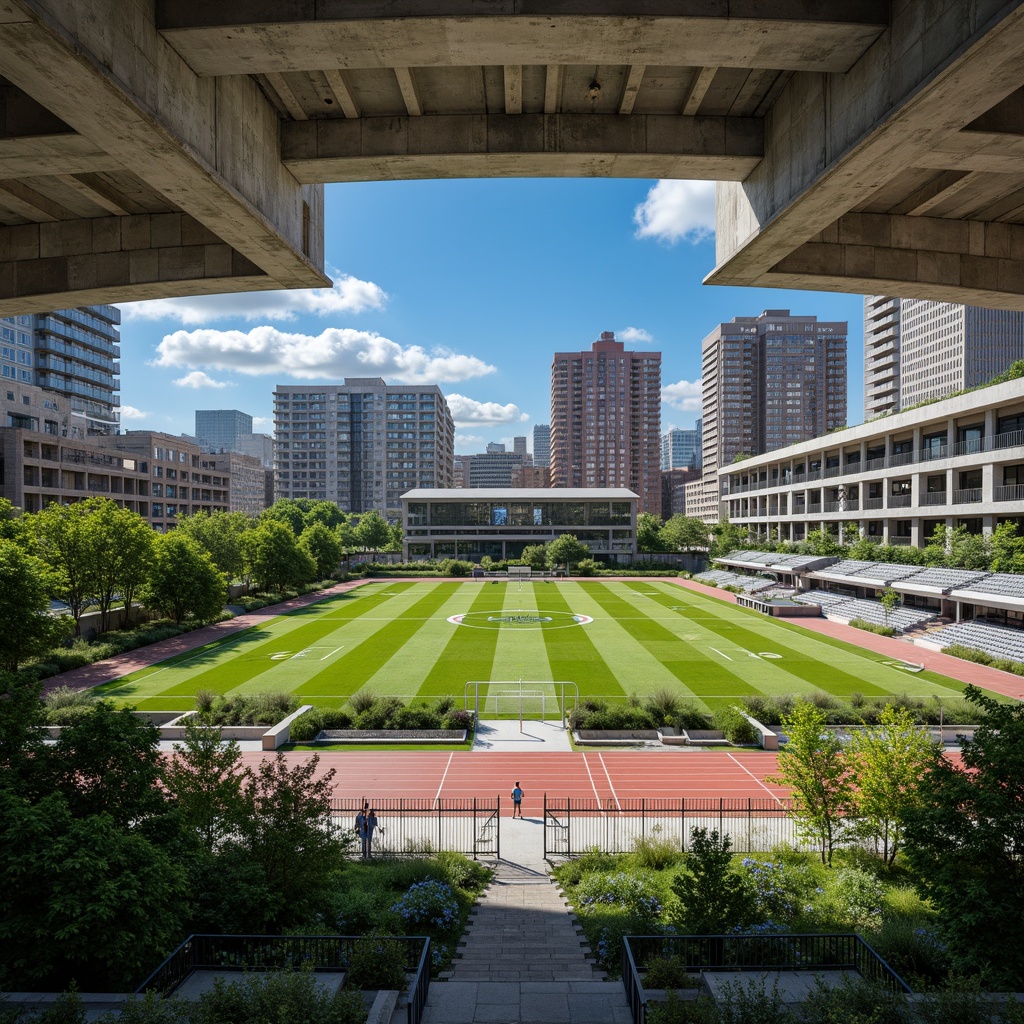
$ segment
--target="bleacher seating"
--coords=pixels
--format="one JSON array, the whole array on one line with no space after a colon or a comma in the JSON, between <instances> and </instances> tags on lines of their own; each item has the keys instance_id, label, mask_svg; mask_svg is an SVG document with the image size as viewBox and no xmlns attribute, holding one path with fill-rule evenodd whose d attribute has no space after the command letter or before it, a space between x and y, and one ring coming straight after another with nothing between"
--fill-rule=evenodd
<instances>
[{"instance_id":1,"label":"bleacher seating","mask_svg":"<svg viewBox=\"0 0 1024 1024\"><path fill-rule=\"evenodd\" d=\"M801 602L820 605L826 615L847 620L860 619L877 625L888 626L899 632L904 631L936 621L934 614L928 610L908 607L898 607L886 614L884 607L877 601L852 598L822 590L815 590L799 594L795 599Z\"/></svg>"},{"instance_id":2,"label":"bleacher seating","mask_svg":"<svg viewBox=\"0 0 1024 1024\"><path fill-rule=\"evenodd\" d=\"M698 582L710 582L719 587L730 586L738 587L746 593L752 593L777 586L777 581L761 576L741 574L723 570L709 570L693 578Z\"/></svg>"},{"instance_id":3,"label":"bleacher seating","mask_svg":"<svg viewBox=\"0 0 1024 1024\"><path fill-rule=\"evenodd\" d=\"M944 647L957 645L981 650L995 658L1003 658L1024 663L1024 630L996 625L978 621L970 621L953 624L929 633L928 640L938 643Z\"/></svg>"}]
</instances>

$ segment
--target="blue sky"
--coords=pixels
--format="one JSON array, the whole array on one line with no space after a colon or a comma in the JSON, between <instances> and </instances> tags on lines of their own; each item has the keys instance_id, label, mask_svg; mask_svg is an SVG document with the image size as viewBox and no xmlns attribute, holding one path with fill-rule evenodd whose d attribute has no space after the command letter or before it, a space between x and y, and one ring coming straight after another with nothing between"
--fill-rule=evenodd
<instances>
[{"instance_id":1,"label":"blue sky","mask_svg":"<svg viewBox=\"0 0 1024 1024\"><path fill-rule=\"evenodd\" d=\"M456 419L458 453L481 451L486 443L531 434L534 423L549 421L551 354L586 348L607 329L634 348L663 352L663 426L691 427L699 413L700 342L717 323L775 307L850 323L848 424L862 420L863 299L855 295L703 286L701 280L714 267L714 183L591 179L500 179L327 185L325 260L334 289L204 297L122 304L122 428L193 433L195 409L236 408L258 417L254 429L270 433L274 385L308 381L339 382L345 376L382 376L390 383L437 383L448 398Z\"/></svg>"}]
</instances>

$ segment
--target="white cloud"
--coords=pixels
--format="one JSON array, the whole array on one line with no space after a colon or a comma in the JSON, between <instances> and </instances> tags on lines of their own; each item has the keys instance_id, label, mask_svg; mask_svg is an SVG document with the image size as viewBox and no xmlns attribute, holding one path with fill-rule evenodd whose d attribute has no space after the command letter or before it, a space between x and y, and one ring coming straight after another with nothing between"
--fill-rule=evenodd
<instances>
[{"instance_id":1,"label":"white cloud","mask_svg":"<svg viewBox=\"0 0 1024 1024\"><path fill-rule=\"evenodd\" d=\"M626 342L653 342L653 336L644 329L630 326L617 333L617 339Z\"/></svg>"},{"instance_id":2,"label":"white cloud","mask_svg":"<svg viewBox=\"0 0 1024 1024\"><path fill-rule=\"evenodd\" d=\"M455 441L456 445L464 446L479 445L483 444L483 438L475 435L467 434L457 434L455 436Z\"/></svg>"},{"instance_id":3,"label":"white cloud","mask_svg":"<svg viewBox=\"0 0 1024 1024\"><path fill-rule=\"evenodd\" d=\"M715 182L681 180L660 180L651 189L642 203L635 208L633 220L637 226L636 238L652 238L673 244L683 239L695 243L715 234Z\"/></svg>"},{"instance_id":4,"label":"white cloud","mask_svg":"<svg viewBox=\"0 0 1024 1024\"><path fill-rule=\"evenodd\" d=\"M229 386L227 382L218 381L212 378L202 371L193 371L182 377L174 380L173 383L179 386L197 389L202 388L224 388Z\"/></svg>"},{"instance_id":5,"label":"white cloud","mask_svg":"<svg viewBox=\"0 0 1024 1024\"><path fill-rule=\"evenodd\" d=\"M515 404L501 405L495 402L480 402L459 394L448 394L446 398L456 425L465 426L490 426L529 421L529 415L521 412Z\"/></svg>"},{"instance_id":6,"label":"white cloud","mask_svg":"<svg viewBox=\"0 0 1024 1024\"><path fill-rule=\"evenodd\" d=\"M699 411L701 407L702 392L700 380L692 382L682 380L675 383L664 385L661 394L662 402L677 410L684 411Z\"/></svg>"},{"instance_id":7,"label":"white cloud","mask_svg":"<svg viewBox=\"0 0 1024 1024\"><path fill-rule=\"evenodd\" d=\"M459 381L492 373L496 368L473 356L459 354L438 348L429 352L417 344L405 347L375 333L345 328L329 328L317 335L283 332L264 324L248 331L201 329L189 332L180 330L165 336L157 347L158 356L153 365L165 367L204 367L247 374L288 376L299 379L340 378L347 376L379 376L402 383L434 383L440 381Z\"/></svg>"},{"instance_id":8,"label":"white cloud","mask_svg":"<svg viewBox=\"0 0 1024 1024\"><path fill-rule=\"evenodd\" d=\"M321 316L340 313L357 314L366 310L384 308L388 296L377 284L331 270L335 276L332 288L233 293L178 298L147 300L120 305L125 321L171 319L188 326L228 318L243 319L250 322L261 319L292 320L303 313Z\"/></svg>"},{"instance_id":9,"label":"white cloud","mask_svg":"<svg viewBox=\"0 0 1024 1024\"><path fill-rule=\"evenodd\" d=\"M267 417L253 416L253 433L272 433L274 424L272 417Z\"/></svg>"},{"instance_id":10,"label":"white cloud","mask_svg":"<svg viewBox=\"0 0 1024 1024\"><path fill-rule=\"evenodd\" d=\"M131 405L122 405L120 408L120 420L139 420L147 418L151 415L149 412L143 411Z\"/></svg>"}]
</instances>

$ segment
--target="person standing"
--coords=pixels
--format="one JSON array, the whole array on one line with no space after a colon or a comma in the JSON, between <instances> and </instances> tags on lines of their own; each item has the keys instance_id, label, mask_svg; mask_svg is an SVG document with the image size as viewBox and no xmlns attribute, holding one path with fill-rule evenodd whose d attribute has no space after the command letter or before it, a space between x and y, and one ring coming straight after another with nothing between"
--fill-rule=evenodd
<instances>
[{"instance_id":1,"label":"person standing","mask_svg":"<svg viewBox=\"0 0 1024 1024\"><path fill-rule=\"evenodd\" d=\"M375 810L365 801L363 807L356 817L355 822L356 831L361 841L361 854L363 859L368 859L372 857L372 850L373 834L378 826Z\"/></svg>"},{"instance_id":2,"label":"person standing","mask_svg":"<svg viewBox=\"0 0 1024 1024\"><path fill-rule=\"evenodd\" d=\"M516 780L514 788L511 793L511 797L513 802L513 818L517 817L522 818L522 802L524 794L520 786L520 782Z\"/></svg>"}]
</instances>

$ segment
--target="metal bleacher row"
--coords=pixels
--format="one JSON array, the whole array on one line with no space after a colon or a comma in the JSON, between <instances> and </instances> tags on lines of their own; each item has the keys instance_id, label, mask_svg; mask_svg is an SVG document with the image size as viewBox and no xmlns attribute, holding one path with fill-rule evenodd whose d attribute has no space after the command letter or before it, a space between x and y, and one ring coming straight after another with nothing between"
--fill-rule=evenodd
<instances>
[{"instance_id":1,"label":"metal bleacher row","mask_svg":"<svg viewBox=\"0 0 1024 1024\"><path fill-rule=\"evenodd\" d=\"M928 640L938 643L945 647L957 645L981 650L993 657L1002 658L1024 663L1024 631L977 621L970 621L953 624L929 633Z\"/></svg>"},{"instance_id":2,"label":"metal bleacher row","mask_svg":"<svg viewBox=\"0 0 1024 1024\"><path fill-rule=\"evenodd\" d=\"M776 581L765 577L736 573L725 570L710 570L702 573L694 578L699 582L710 582L719 587L730 586L735 586L741 589L746 593L751 593L778 586Z\"/></svg>"},{"instance_id":3,"label":"metal bleacher row","mask_svg":"<svg viewBox=\"0 0 1024 1024\"><path fill-rule=\"evenodd\" d=\"M793 598L801 603L820 604L825 614L850 621L854 619L860 619L877 625L888 626L900 632L938 622L937 618L929 610L906 607L895 608L887 614L880 602L861 599L850 598L824 591L817 590L796 595Z\"/></svg>"}]
</instances>

